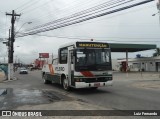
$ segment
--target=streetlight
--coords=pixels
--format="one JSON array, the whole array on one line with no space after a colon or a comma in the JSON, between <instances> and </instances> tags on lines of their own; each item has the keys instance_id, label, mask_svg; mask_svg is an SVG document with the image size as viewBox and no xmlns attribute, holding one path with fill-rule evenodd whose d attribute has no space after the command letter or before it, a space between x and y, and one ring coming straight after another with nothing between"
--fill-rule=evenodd
<instances>
[{"instance_id":1,"label":"streetlight","mask_svg":"<svg viewBox=\"0 0 160 119\"><path fill-rule=\"evenodd\" d=\"M19 29L16 33L15 31L15 37L16 35L21 29L25 24L31 24L33 22L25 22Z\"/></svg>"},{"instance_id":2,"label":"streetlight","mask_svg":"<svg viewBox=\"0 0 160 119\"><path fill-rule=\"evenodd\" d=\"M22 25L18 31L16 32L14 32L14 23L12 23L12 28L11 35L11 39L9 34L9 50L8 55L9 53L8 57L9 61L8 62L8 80L12 79L13 77L14 79L14 71L13 73L14 67L13 63L14 55L13 54L14 50L13 52L14 44L15 39L14 39L16 35L21 29L25 24L30 24L33 22L26 22L23 24ZM13 12L14 14L14 11ZM12 16L13 18L13 15ZM10 35L10 32L9 33Z\"/></svg>"}]
</instances>

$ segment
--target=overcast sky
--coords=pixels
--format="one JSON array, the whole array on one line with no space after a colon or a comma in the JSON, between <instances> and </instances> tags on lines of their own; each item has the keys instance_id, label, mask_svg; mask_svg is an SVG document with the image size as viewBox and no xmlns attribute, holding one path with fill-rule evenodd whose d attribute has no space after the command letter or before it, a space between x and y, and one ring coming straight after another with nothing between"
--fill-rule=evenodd
<instances>
[{"instance_id":1,"label":"overcast sky","mask_svg":"<svg viewBox=\"0 0 160 119\"><path fill-rule=\"evenodd\" d=\"M89 40L89 39L102 40L107 42L126 43L152 44L156 44L160 48L160 26L158 13L155 17L151 15L158 12L156 5L156 2L151 2L146 4L120 12L105 16L91 20L81 23L51 31L40 33L47 35L69 37L79 38ZM21 14L21 16L17 17L15 25L16 31L23 32L27 29L32 28L35 26L43 24L72 14L77 12L103 3L110 0L0 0L0 38L8 38L8 30L11 25L10 19L12 18L10 16L6 16L5 13L11 13L12 10L15 10L17 14ZM35 36L28 36L17 38L14 45L15 49L14 55L15 59L21 59L19 60L26 63L30 63L34 61L34 59L38 58L38 53L50 53L57 54L58 48L59 46L69 42L77 41L79 39L73 39L50 37L39 36L33 35ZM0 40L0 62L7 62L7 48ZM143 56L151 56L155 50L133 53L129 53L129 57L132 58L136 57L136 54L140 54ZM125 57L125 53L113 53L111 58L121 58ZM135 2L145 1L143 0L137 0ZM125 6L134 3L132 2L123 6ZM32 24L28 24L25 22L32 22Z\"/></svg>"}]
</instances>

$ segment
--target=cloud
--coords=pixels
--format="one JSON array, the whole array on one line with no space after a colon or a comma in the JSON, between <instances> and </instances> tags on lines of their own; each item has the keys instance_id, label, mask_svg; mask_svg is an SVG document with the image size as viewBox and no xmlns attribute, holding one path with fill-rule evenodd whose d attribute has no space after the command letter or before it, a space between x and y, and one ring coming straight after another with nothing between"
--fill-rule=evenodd
<instances>
[{"instance_id":1,"label":"cloud","mask_svg":"<svg viewBox=\"0 0 160 119\"><path fill-rule=\"evenodd\" d=\"M98 40L106 40L106 42L110 42L110 40L122 41L126 40L126 42L132 40L130 39L122 39L124 37L133 38L133 37L146 38L156 38L154 37L160 38L160 30L158 16L152 17L152 14L157 12L156 5L154 2L145 5L110 15L109 15L92 20L88 21L82 23L51 31L43 33L41 34L56 36L76 37L89 39L92 38ZM37 25L43 24L71 14L94 6L104 2L104 0L87 0L89 1L83 0L79 1L75 0L52 0L40 1L35 4L32 4L36 1L26 0L6 0L0 3L0 9L3 13L7 12L11 12L11 10L15 9L25 3L30 2L29 6L22 11L21 10L26 6L20 8L16 10L16 13L23 13L18 21L17 19L15 26L17 31L25 22L34 22L29 25L24 25L20 31L23 32L28 28L32 28ZM15 50L14 55L18 57L25 62L30 63L28 62L33 62L35 58L38 58L38 53L45 52L57 54L59 46L69 42L77 41L77 39L73 39L61 38L49 37L39 36L33 35L35 36L28 36L21 38L17 38L15 42ZM0 12L0 26L2 25L5 29L6 16ZM141 39L133 39L135 41L138 43L149 43L155 44L154 41L156 39L146 39L154 42L139 42ZM6 47L2 47L0 44L1 50L1 54L4 55L7 50ZM1 37L8 36L8 30L7 28L7 32L3 31L0 34ZM8 27L11 25L10 20L12 18L8 16L6 26ZM123 53L119 54L113 55L114 58L119 57L124 57ZM160 47L159 41L155 43ZM146 55L148 53L151 55L150 51L146 51ZM128 56L134 57L136 53ZM122 38L109 38L111 37L122 37ZM146 41L145 39L142 40Z\"/></svg>"}]
</instances>

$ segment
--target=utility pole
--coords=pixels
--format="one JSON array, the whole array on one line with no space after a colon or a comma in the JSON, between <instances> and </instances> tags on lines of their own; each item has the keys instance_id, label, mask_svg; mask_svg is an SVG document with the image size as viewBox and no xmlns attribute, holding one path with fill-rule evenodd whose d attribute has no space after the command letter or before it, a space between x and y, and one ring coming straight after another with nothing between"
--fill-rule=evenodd
<instances>
[{"instance_id":1,"label":"utility pole","mask_svg":"<svg viewBox=\"0 0 160 119\"><path fill-rule=\"evenodd\" d=\"M12 14L8 13L5 14L11 16L11 38L9 38L9 57L8 62L9 60L8 65L8 80L13 79L14 78L13 73L13 60L14 46L15 36L14 27L16 16L20 16L20 14L17 14L13 11L15 10L12 10Z\"/></svg>"},{"instance_id":2,"label":"utility pole","mask_svg":"<svg viewBox=\"0 0 160 119\"><path fill-rule=\"evenodd\" d=\"M9 81L10 79L10 67L9 63L11 51L10 45L11 43L11 36L10 38L11 34L10 36L11 32L10 33L11 30L9 28L9 32L8 45L8 76L7 77Z\"/></svg>"}]
</instances>

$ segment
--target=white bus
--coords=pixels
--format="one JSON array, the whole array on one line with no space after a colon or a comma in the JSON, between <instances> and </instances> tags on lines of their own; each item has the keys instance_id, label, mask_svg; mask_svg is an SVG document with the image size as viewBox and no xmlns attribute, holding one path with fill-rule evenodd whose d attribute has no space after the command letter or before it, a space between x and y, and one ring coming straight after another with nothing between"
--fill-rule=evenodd
<instances>
[{"instance_id":1,"label":"white bus","mask_svg":"<svg viewBox=\"0 0 160 119\"><path fill-rule=\"evenodd\" d=\"M68 44L65 45L60 47L58 51L58 57L54 59L53 58L52 64L45 64L42 69L42 77L44 80L44 84L51 83L58 83L62 85L64 89L64 90L68 90L72 87L73 88L93 88L95 89L102 86L111 86L112 84L112 72L111 55L111 51L108 43L98 42L77 42Z\"/></svg>"}]
</instances>

